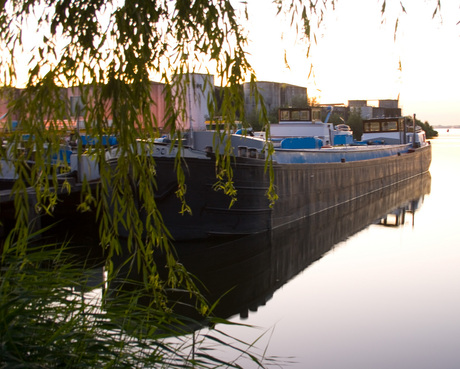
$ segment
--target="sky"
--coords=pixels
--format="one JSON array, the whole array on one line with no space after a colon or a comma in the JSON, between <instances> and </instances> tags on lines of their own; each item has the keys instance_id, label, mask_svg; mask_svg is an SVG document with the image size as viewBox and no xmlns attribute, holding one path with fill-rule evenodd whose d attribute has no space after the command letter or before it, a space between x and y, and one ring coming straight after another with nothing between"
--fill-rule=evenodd
<instances>
[{"instance_id":1,"label":"sky","mask_svg":"<svg viewBox=\"0 0 460 369\"><path fill-rule=\"evenodd\" d=\"M307 59L307 47L282 15L277 17L271 0L249 0L248 7L250 22L248 26L250 60L259 81L282 82L307 87L309 97L316 97L320 104L346 103L350 100L363 100L398 99L404 115L415 115L423 122L427 121L432 125L460 125L460 22L460 0L441 0L441 11L433 18L437 0L401 0L406 12L402 11L400 0L387 0L386 10L383 17L381 11L383 0L336 0L335 10L329 7L319 28L315 29L316 44L314 41ZM399 19L396 34L395 27L397 18ZM289 68L285 63L285 52Z\"/></svg>"},{"instance_id":2,"label":"sky","mask_svg":"<svg viewBox=\"0 0 460 369\"><path fill-rule=\"evenodd\" d=\"M441 0L441 11L433 18L437 0L387 0L385 14L381 14L383 0L335 0L335 10L329 5L321 25L313 28L311 49L307 59L307 44L290 25L290 18L277 14L272 0L247 0L249 21L246 25L250 42L248 46L249 58L259 81L273 81L307 87L309 97L315 97L320 104L347 104L348 100L367 100L374 104L379 99L398 99L404 116L416 114L418 119L433 125L460 125L460 0ZM237 7L247 1L234 0ZM31 37L27 40L33 45L35 38ZM406 14L402 10L400 1L405 6ZM400 20L395 34L396 19ZM312 24L316 23L313 17Z\"/></svg>"}]
</instances>

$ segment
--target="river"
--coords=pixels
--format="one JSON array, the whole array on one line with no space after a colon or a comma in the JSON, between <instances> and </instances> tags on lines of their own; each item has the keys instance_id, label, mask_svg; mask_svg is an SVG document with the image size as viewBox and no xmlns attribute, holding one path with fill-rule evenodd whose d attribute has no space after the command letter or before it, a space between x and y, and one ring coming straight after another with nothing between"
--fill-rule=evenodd
<instances>
[{"instance_id":1,"label":"river","mask_svg":"<svg viewBox=\"0 0 460 369\"><path fill-rule=\"evenodd\" d=\"M234 287L233 291L223 299L220 314L229 316L230 321L252 326L217 326L224 331L247 342L257 341L258 350L277 360L279 367L322 369L449 369L460 368L460 251L458 211L460 207L460 129L440 130L440 138L432 140L433 158L429 175L322 215L305 221L275 234L252 237L201 250L201 274L215 293L223 293L227 288ZM240 365L246 368L257 367L248 361Z\"/></svg>"}]
</instances>

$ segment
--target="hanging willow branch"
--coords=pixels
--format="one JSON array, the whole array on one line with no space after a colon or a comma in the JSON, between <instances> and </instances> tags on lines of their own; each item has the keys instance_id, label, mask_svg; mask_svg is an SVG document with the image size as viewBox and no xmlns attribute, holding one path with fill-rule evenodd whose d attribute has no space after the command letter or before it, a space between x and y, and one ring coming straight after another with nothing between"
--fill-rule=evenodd
<instances>
[{"instance_id":1,"label":"hanging willow branch","mask_svg":"<svg viewBox=\"0 0 460 369\"><path fill-rule=\"evenodd\" d=\"M229 1L179 0L172 2L150 1L50 0L45 3L37 1L7 1L0 11L1 66L0 73L4 96L9 101L8 116L10 126L13 118L18 121L20 129L13 130L6 146L1 149L0 154L14 163L18 178L12 191L15 201L16 225L12 234L24 254L27 250L31 216L35 212L52 214L59 200L57 188L69 191L70 183L58 186L58 165L63 171L70 170L64 159L53 166L49 159L58 155L64 133L76 127L95 137L117 136L116 163L111 161L103 140L99 140L85 152L97 162L101 178L99 186L94 187L84 178L79 211L95 211L98 219L100 241L107 256L109 273L115 273L111 259L122 252L130 254L132 272L140 273L159 305L165 306L165 288L177 288L182 286L199 295L194 283L183 268L177 263L170 245L170 236L155 202L156 186L156 163L151 155L153 138L158 137L161 128L172 136L178 149L176 160L177 196L183 203L183 212L190 211L185 201L186 186L181 157L182 133L177 127L179 122L187 120L186 102L187 86L194 86L188 76L203 64L214 65L216 77L224 88L219 114L225 123L220 133L223 137L233 130L239 113L244 115L244 103L239 88L249 75L254 82L254 73L246 58L246 36L241 26L240 16ZM237 195L232 182L232 151L229 145L222 155L217 149L216 186L235 200ZM151 94L152 79L162 81L164 101L157 101ZM158 251L166 255L168 274L160 278L156 263ZM160 123L152 112L157 104L164 104L165 120ZM208 110L213 114L219 110L212 95L207 97ZM67 93L68 88L81 98L79 105L72 101ZM22 82L20 93L12 88ZM120 235L126 239L126 245L121 246ZM201 311L207 311L203 300ZM36 38L29 44L30 35ZM24 140L25 132L30 139ZM83 153L79 146L78 155Z\"/></svg>"}]
</instances>

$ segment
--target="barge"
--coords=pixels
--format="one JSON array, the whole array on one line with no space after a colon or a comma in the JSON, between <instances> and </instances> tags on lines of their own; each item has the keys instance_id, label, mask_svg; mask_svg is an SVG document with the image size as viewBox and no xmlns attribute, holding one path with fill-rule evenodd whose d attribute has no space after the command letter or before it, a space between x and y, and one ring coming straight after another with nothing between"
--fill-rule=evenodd
<instances>
[{"instance_id":1,"label":"barge","mask_svg":"<svg viewBox=\"0 0 460 369\"><path fill-rule=\"evenodd\" d=\"M220 191L215 191L216 175L216 151L226 143L216 145L213 131L194 132L192 144L180 148L187 191L185 197L191 213L181 214L182 204L175 194L178 184L175 166L177 150L168 143L157 142L151 155L156 167L158 189L155 199L166 226L175 240L201 239L218 235L247 235L274 229L356 199L382 190L398 183L409 180L429 171L431 160L431 146L422 130L410 126L405 118L388 118L365 121L363 141L355 142L349 129L318 120L315 108L280 110L280 123L271 125L270 134L254 132L250 135L233 134L223 140L230 139L233 150L232 166L233 175L231 179L236 190L236 202L232 203L232 198ZM274 151L272 156L273 178L277 199L272 205L267 195L271 182L266 160L270 144ZM391 137L391 143L384 143L385 137ZM372 133L371 138L366 138L368 133ZM399 140L393 139L397 135Z\"/></svg>"}]
</instances>

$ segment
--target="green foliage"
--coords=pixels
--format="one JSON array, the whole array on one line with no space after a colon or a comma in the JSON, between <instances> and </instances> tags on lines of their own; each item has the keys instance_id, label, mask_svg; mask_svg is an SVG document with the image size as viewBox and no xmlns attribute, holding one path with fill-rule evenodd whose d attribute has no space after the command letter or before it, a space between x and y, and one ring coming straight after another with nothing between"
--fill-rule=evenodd
<instances>
[{"instance_id":1,"label":"green foliage","mask_svg":"<svg viewBox=\"0 0 460 369\"><path fill-rule=\"evenodd\" d=\"M429 139L437 137L439 134L427 121L424 123L418 119L416 117L415 122L415 124L420 127L424 130L426 134L426 138ZM407 116L406 118L408 123L407 123L409 127L412 127L413 123L413 116Z\"/></svg>"},{"instance_id":2,"label":"green foliage","mask_svg":"<svg viewBox=\"0 0 460 369\"><path fill-rule=\"evenodd\" d=\"M263 119L264 119L258 111L254 110L252 111L246 115L246 121L254 130L255 131L262 131L264 128ZM271 123L277 123L279 118L278 117L278 108L274 109L271 109L271 110L267 112L267 116L266 119Z\"/></svg>"},{"instance_id":3,"label":"green foliage","mask_svg":"<svg viewBox=\"0 0 460 369\"><path fill-rule=\"evenodd\" d=\"M341 114L339 114L335 112L334 112L330 115L328 123L329 122L332 123L335 125L341 124L345 124L345 122Z\"/></svg>"},{"instance_id":4,"label":"green foliage","mask_svg":"<svg viewBox=\"0 0 460 369\"><path fill-rule=\"evenodd\" d=\"M363 133L363 120L359 112L354 111L349 114L346 124L349 125L353 132L353 136L355 140L360 140Z\"/></svg>"},{"instance_id":5,"label":"green foliage","mask_svg":"<svg viewBox=\"0 0 460 369\"><path fill-rule=\"evenodd\" d=\"M178 182L177 197L183 201L183 212L189 210L184 200L186 188L181 156L182 133L177 131L177 122L187 120L186 99L187 89L197 88L189 73L203 60L214 65L223 87L218 106L212 94L206 99L212 116L218 111L225 122L221 136L231 131L244 104L240 92L241 84L252 71L245 54L246 38L239 23L239 18L230 2L188 2L162 3L135 0L114 5L103 1L67 2L51 0L45 6L39 1L8 3L0 12L0 34L4 51L8 45L10 52L2 54L2 85L13 86L22 72L15 59L21 51L29 52L32 57L28 66L29 73L27 82L19 97L10 96L9 116L19 120L21 129L13 132L1 156L11 155L19 177L14 188L17 222L14 233L20 245L26 248L30 210L28 188L33 187L36 195L36 208L51 213L57 201L57 167L49 164L48 158L59 151L63 131L71 129L69 122L81 116L85 124L84 129L96 137L113 134L118 138L117 161L110 161L106 155L106 148L101 139L88 153L97 160L103 184L95 190L84 181L79 209L96 212L100 227L100 241L107 249L108 259L121 252L118 239L121 231L127 234L129 252L140 250L139 264L150 266L151 273L155 274L154 252L156 248L169 252L168 234L155 203L155 160L147 154L152 151L151 138L158 136L158 123L150 108L161 102L153 100L150 92L151 78L155 76L165 84L165 130L171 133L177 146L176 169ZM230 196L234 196L229 148L224 155L218 155L216 172L220 185ZM72 117L70 100L63 93L62 87L73 87L81 96L85 110ZM23 33L28 31L43 36L31 50L23 50ZM25 169L25 159L35 159L35 166ZM23 132L34 138L22 142ZM140 219L139 203L147 219ZM173 271L167 278L175 279Z\"/></svg>"},{"instance_id":6,"label":"green foliage","mask_svg":"<svg viewBox=\"0 0 460 369\"><path fill-rule=\"evenodd\" d=\"M222 365L229 367L241 367L231 361L225 362L219 359L215 345L216 341L236 358L247 358L262 366L264 357L257 353L244 350L252 343L242 344L238 347L218 329L191 334L194 329L204 326L200 322L175 314L157 306L151 293L142 282L125 278L119 284L117 279L104 281L102 265L83 265L72 254L68 247L55 245L42 246L29 244L29 251L22 256L18 255L17 245L11 243L3 254L0 272L1 281L0 296L0 366L7 368L103 367L108 368L182 368L186 367L213 368ZM210 318L209 323L223 327L229 323L224 320ZM189 291L177 292L188 295Z\"/></svg>"},{"instance_id":7,"label":"green foliage","mask_svg":"<svg viewBox=\"0 0 460 369\"><path fill-rule=\"evenodd\" d=\"M429 139L433 138L438 137L439 133L430 125L428 121L427 121L424 123L416 119L416 124L420 126L425 132L426 134L426 138Z\"/></svg>"},{"instance_id":8,"label":"green foliage","mask_svg":"<svg viewBox=\"0 0 460 369\"><path fill-rule=\"evenodd\" d=\"M246 41L234 9L228 0L216 3L208 1L164 3L137 0L114 4L102 1L71 2L52 0L44 4L40 1L7 3L0 11L1 67L1 85L14 86L23 72L15 59L23 51L31 55L26 85L18 97L12 94L13 89L4 89L10 102L9 117L20 121L20 129L13 132L0 154L14 163L18 177L13 190L17 223L9 238L15 242L14 255L27 256L28 260L6 261L2 266L2 357L10 364L15 362L49 366L96 366L133 367L129 353L137 349L146 364L153 358L161 363L166 354L179 351L163 346L151 329L157 329L170 309L167 291L182 289L196 296L201 296L192 278L174 257L167 230L155 202L155 160L147 154L153 149L149 139L158 136L158 124L150 108L161 102L152 100L150 92L151 76L159 77L165 86L166 129L177 139L176 169L178 182L177 196L183 201L186 189L180 154L182 141L175 123L188 119L185 104L186 86L194 86L188 75L203 58L216 66L217 77L224 85L220 109L225 123L223 135L234 128L237 112L243 105L239 92L241 83L252 71L246 59L244 48ZM100 242L105 251L108 280L115 280L118 271L113 261L121 254L129 274L136 273L141 284L137 289L150 297L151 305L140 310L137 299L131 296L123 310L117 309L118 319L125 319L133 326L148 330L130 332L130 336L148 335L148 345L142 341L119 340L126 328L112 322L93 306L75 302L77 297L72 288L81 282L73 267L71 277L61 274L69 271L70 265L65 259L52 270L40 271L30 260L29 216L36 211L52 213L57 201L58 165L50 165L50 158L59 152L63 132L71 129L69 122L80 117L84 119L86 131L97 137L114 134L118 140L117 161L110 161L101 139L87 153L97 160L102 182L96 189L85 180L82 187L80 209L97 213ZM229 153L218 157L217 173L227 193L233 197ZM81 96L85 110L72 117L70 99L62 93L64 87L73 87ZM22 50L25 30L42 36L31 50ZM199 298L195 306L205 317L211 312L205 300ZM158 256L161 252L168 267L166 273L159 273ZM217 111L215 99L209 95L208 108L213 113ZM48 283L34 294L33 280ZM4 247L3 254L5 260L13 248ZM151 317L153 324L147 327L145 317ZM120 232L126 235L126 243L120 241ZM35 164L29 168L26 161L34 159ZM156 351L152 347L159 348L158 355L146 355ZM24 132L31 138L26 141L22 140ZM30 203L30 193L34 193L35 201ZM43 250L38 255L48 255Z\"/></svg>"}]
</instances>

